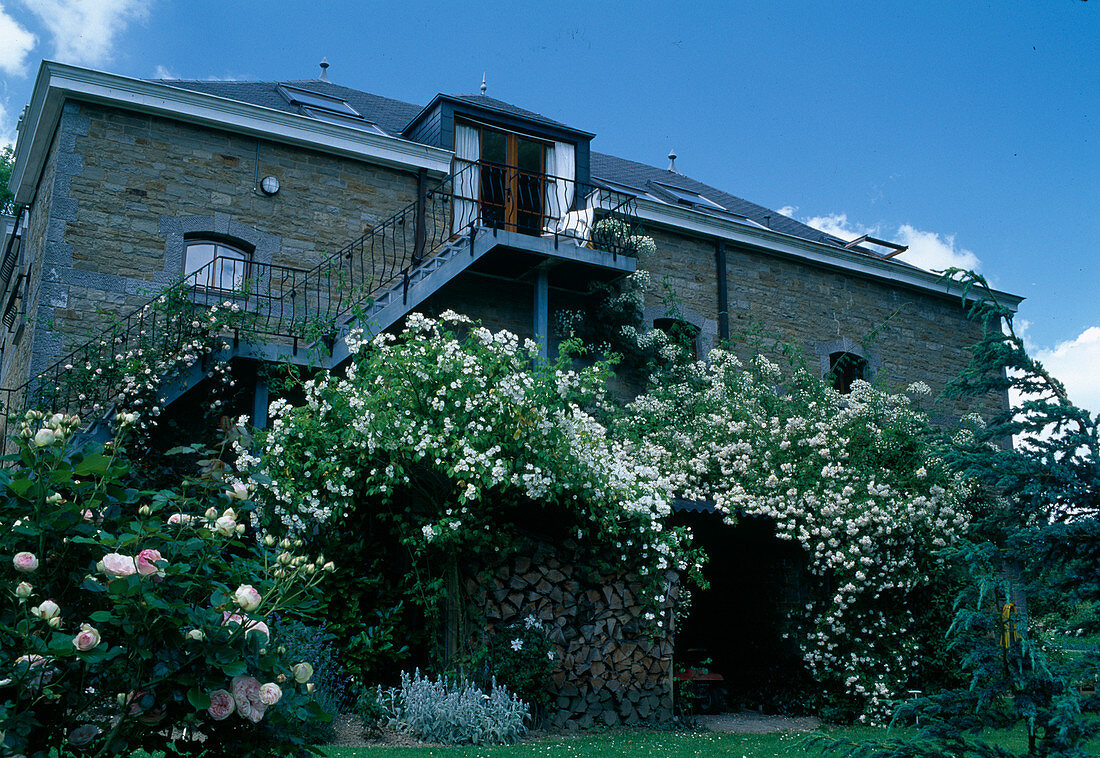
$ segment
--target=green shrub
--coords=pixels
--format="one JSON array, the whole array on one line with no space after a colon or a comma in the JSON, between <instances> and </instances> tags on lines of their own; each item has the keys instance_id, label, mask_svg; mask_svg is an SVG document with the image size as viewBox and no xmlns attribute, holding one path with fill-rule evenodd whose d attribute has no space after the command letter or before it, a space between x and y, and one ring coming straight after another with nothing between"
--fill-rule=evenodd
<instances>
[{"instance_id":1,"label":"green shrub","mask_svg":"<svg viewBox=\"0 0 1100 758\"><path fill-rule=\"evenodd\" d=\"M69 444L79 424L77 418L29 412L21 428L17 452L0 475L0 555L7 557L1 580L9 588L0 604L0 719L3 754L39 757L60 753L131 754L136 751L243 756L286 754L306 747L286 726L318 717L321 712L311 695L309 662L292 657L266 623L273 612L290 615L311 609L324 563L295 555L291 542L257 541L246 526L252 506L248 486L208 476L185 479L173 490L143 491L132 486L131 467L119 442L76 449ZM135 420L131 414L119 414L120 427L131 428Z\"/></svg>"}]
</instances>

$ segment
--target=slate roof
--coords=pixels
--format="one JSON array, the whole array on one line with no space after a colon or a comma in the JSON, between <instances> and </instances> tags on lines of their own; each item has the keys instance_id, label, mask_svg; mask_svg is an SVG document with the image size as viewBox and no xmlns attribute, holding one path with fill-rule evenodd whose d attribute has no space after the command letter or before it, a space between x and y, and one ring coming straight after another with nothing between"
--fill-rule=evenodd
<instances>
[{"instance_id":1,"label":"slate roof","mask_svg":"<svg viewBox=\"0 0 1100 758\"><path fill-rule=\"evenodd\" d=\"M591 156L591 172L593 179L633 187L671 204L676 204L676 199L652 184L657 183L674 186L700 194L735 214L749 219L771 230L813 241L843 245L843 241L775 211L740 198L676 172L592 151ZM391 135L400 135L405 128L422 110L422 106L380 96L316 79L309 80L265 81L150 80L159 83L293 113L300 111L276 90L279 84L305 89L345 100L363 116ZM575 131L572 127L539 114L481 94L449 95L449 97L521 117L533 119ZM901 265L908 265L901 261L892 261ZM868 250L856 250L873 255Z\"/></svg>"},{"instance_id":2,"label":"slate roof","mask_svg":"<svg viewBox=\"0 0 1100 758\"><path fill-rule=\"evenodd\" d=\"M449 96L455 99L464 101L475 105L521 117L531 119L570 130L575 131L573 127L542 115L496 99L480 94L462 94Z\"/></svg>"}]
</instances>

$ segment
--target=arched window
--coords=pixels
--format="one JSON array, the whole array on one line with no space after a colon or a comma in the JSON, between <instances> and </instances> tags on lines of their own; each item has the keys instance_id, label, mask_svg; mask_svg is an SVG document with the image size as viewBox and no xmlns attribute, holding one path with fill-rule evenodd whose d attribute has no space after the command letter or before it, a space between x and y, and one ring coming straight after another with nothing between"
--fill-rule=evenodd
<instances>
[{"instance_id":1,"label":"arched window","mask_svg":"<svg viewBox=\"0 0 1100 758\"><path fill-rule=\"evenodd\" d=\"M673 344L677 345L686 351L690 359L694 361L700 358L699 342L700 328L692 323L681 319L667 318L658 318L653 321L654 328L666 332Z\"/></svg>"},{"instance_id":2,"label":"arched window","mask_svg":"<svg viewBox=\"0 0 1100 758\"><path fill-rule=\"evenodd\" d=\"M829 359L830 369L827 376L836 390L842 394L850 393L853 382L857 380L866 380L868 376L868 362L862 357L852 352L835 352L830 354Z\"/></svg>"},{"instance_id":3,"label":"arched window","mask_svg":"<svg viewBox=\"0 0 1100 758\"><path fill-rule=\"evenodd\" d=\"M226 290L240 290L244 288L245 282L249 275L249 267L251 260L251 253L232 245L217 240L196 238L185 240L184 274L188 284L209 289Z\"/></svg>"}]
</instances>

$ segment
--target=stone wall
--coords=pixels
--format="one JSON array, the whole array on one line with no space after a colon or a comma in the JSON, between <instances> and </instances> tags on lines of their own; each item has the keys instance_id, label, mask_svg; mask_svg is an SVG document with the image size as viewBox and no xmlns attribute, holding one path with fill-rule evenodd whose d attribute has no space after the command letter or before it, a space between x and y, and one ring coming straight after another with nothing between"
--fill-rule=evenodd
<instances>
[{"instance_id":1,"label":"stone wall","mask_svg":"<svg viewBox=\"0 0 1100 758\"><path fill-rule=\"evenodd\" d=\"M416 174L154 116L72 101L66 103L46 169L56 165L57 178L47 172L32 208L32 247L43 263L40 303L28 332L34 331L30 370L36 372L101 329L104 321L96 311L126 312L182 276L185 234L243 241L259 262L309 268L416 199ZM270 197L255 189L256 179L274 174L282 184L279 193ZM9 371L4 384L11 384L17 372Z\"/></svg>"},{"instance_id":2,"label":"stone wall","mask_svg":"<svg viewBox=\"0 0 1100 758\"><path fill-rule=\"evenodd\" d=\"M915 381L925 381L937 396L970 362L967 348L982 339L982 326L967 319L957 296L940 295L899 286L753 250L726 245L730 335L755 329L796 345L826 374L830 352L854 351L864 355L870 365L873 380L883 382L889 390L899 391ZM704 341L717 338L718 308L714 243L659 229L649 230L657 245L655 258L639 260L639 267L652 273L652 287L647 296L647 311L664 316L662 281L668 280L689 320L704 328ZM1001 407L1006 398L991 395L978 404L958 400L940 410L946 415L958 417L973 409L986 414Z\"/></svg>"},{"instance_id":3,"label":"stone wall","mask_svg":"<svg viewBox=\"0 0 1100 758\"><path fill-rule=\"evenodd\" d=\"M521 624L528 615L535 615L548 630L559 662L553 676L549 720L554 727L579 728L590 726L668 722L673 716L673 647L671 622L666 623L663 635L655 636L657 628L643 617L654 608L641 604L641 585L629 576L588 577L580 564L575 546L568 542L555 549L543 545L529 557L519 557L501 566L483 591L474 586L472 595L483 597L486 618L491 625ZM674 574L670 574L665 618L672 619L670 609L677 590Z\"/></svg>"}]
</instances>

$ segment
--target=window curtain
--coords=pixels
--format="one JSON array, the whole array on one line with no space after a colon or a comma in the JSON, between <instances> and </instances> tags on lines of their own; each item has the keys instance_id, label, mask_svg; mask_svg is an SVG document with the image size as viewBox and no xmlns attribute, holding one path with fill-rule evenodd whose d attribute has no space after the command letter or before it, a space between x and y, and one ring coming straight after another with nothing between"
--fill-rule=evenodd
<instances>
[{"instance_id":1,"label":"window curtain","mask_svg":"<svg viewBox=\"0 0 1100 758\"><path fill-rule=\"evenodd\" d=\"M480 182L480 169L477 163L480 157L480 134L477 128L459 123L455 128L454 192L455 196L452 232L458 233L468 228L470 222L478 219L478 202Z\"/></svg>"},{"instance_id":2,"label":"window curtain","mask_svg":"<svg viewBox=\"0 0 1100 758\"><path fill-rule=\"evenodd\" d=\"M547 172L552 178L547 188L544 213L548 220L556 222L559 232L571 231L569 221L571 208L575 191L575 146L569 143L557 142L546 148L546 160Z\"/></svg>"}]
</instances>

